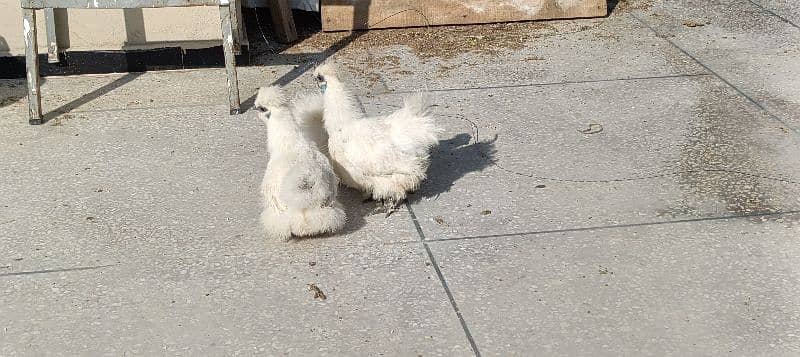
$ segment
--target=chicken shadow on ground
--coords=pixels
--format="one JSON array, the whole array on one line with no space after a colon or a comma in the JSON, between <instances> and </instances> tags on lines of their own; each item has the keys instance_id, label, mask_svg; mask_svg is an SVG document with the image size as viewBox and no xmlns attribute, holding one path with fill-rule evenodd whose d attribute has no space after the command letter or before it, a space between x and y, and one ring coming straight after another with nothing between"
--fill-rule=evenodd
<instances>
[{"instance_id":1,"label":"chicken shadow on ground","mask_svg":"<svg viewBox=\"0 0 800 357\"><path fill-rule=\"evenodd\" d=\"M339 234L343 234L354 233L366 225L365 217L373 213L374 209L374 206L363 202L362 194L357 190L340 185L338 198L344 207L347 221L345 226Z\"/></svg>"},{"instance_id":2,"label":"chicken shadow on ground","mask_svg":"<svg viewBox=\"0 0 800 357\"><path fill-rule=\"evenodd\" d=\"M440 195L449 191L456 182L468 173L481 171L492 165L495 160L496 150L495 145L497 138L481 141L474 141L472 135L465 133L460 133L449 139L439 141L438 146L434 148L431 154L431 164L427 171L427 177L419 190L408 197L409 203L416 203L423 199L435 199Z\"/></svg>"}]
</instances>

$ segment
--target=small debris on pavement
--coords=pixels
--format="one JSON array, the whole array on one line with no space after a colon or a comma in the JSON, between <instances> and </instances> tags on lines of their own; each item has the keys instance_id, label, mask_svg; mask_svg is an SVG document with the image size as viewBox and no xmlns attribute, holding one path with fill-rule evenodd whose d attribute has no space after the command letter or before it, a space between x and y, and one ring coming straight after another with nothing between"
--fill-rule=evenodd
<instances>
[{"instance_id":1,"label":"small debris on pavement","mask_svg":"<svg viewBox=\"0 0 800 357\"><path fill-rule=\"evenodd\" d=\"M492 211L490 210L485 210L481 212L481 215L488 215L492 213Z\"/></svg>"},{"instance_id":2,"label":"small debris on pavement","mask_svg":"<svg viewBox=\"0 0 800 357\"><path fill-rule=\"evenodd\" d=\"M613 272L609 271L610 270L606 267L600 267L599 272L599 274L614 274Z\"/></svg>"},{"instance_id":3,"label":"small debris on pavement","mask_svg":"<svg viewBox=\"0 0 800 357\"><path fill-rule=\"evenodd\" d=\"M687 27L700 27L705 25L704 23L700 23L692 20L685 20L684 22L683 20L683 25Z\"/></svg>"},{"instance_id":4,"label":"small debris on pavement","mask_svg":"<svg viewBox=\"0 0 800 357\"><path fill-rule=\"evenodd\" d=\"M440 225L447 225L442 217L438 216L437 215L434 219L435 222Z\"/></svg>"},{"instance_id":5,"label":"small debris on pavement","mask_svg":"<svg viewBox=\"0 0 800 357\"><path fill-rule=\"evenodd\" d=\"M312 267L316 265L317 263L314 261L310 261L309 264L309 266L313 266Z\"/></svg>"},{"instance_id":6,"label":"small debris on pavement","mask_svg":"<svg viewBox=\"0 0 800 357\"><path fill-rule=\"evenodd\" d=\"M316 299L325 300L328 298L327 297L322 290L313 283L309 284L308 285L308 290L314 293L314 298Z\"/></svg>"},{"instance_id":7,"label":"small debris on pavement","mask_svg":"<svg viewBox=\"0 0 800 357\"><path fill-rule=\"evenodd\" d=\"M603 126L600 124L594 123L590 123L586 128L582 129L577 129L577 131L583 134L594 134L599 133L603 131Z\"/></svg>"},{"instance_id":8,"label":"small debris on pavement","mask_svg":"<svg viewBox=\"0 0 800 357\"><path fill-rule=\"evenodd\" d=\"M547 186L543 184L538 184L540 185L536 185L535 188L544 188Z\"/></svg>"}]
</instances>

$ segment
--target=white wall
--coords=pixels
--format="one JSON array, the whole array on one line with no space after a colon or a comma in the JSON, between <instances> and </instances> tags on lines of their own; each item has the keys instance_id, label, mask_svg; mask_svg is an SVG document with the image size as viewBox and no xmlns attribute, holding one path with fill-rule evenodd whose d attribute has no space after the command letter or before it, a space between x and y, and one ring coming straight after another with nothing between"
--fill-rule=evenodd
<instances>
[{"instance_id":1,"label":"white wall","mask_svg":"<svg viewBox=\"0 0 800 357\"><path fill-rule=\"evenodd\" d=\"M217 7L195 7L189 8L136 9L126 10L117 9L109 10L69 9L66 12L68 19L68 31L61 27L59 34L61 44L69 42L69 50L117 50L121 49L163 47L165 42L173 42L184 47L208 47L219 43L221 36L219 20L219 12ZM22 19L18 0L0 0L0 56L24 55L24 43L22 33ZM40 54L47 51L43 11L37 11L37 25Z\"/></svg>"}]
</instances>

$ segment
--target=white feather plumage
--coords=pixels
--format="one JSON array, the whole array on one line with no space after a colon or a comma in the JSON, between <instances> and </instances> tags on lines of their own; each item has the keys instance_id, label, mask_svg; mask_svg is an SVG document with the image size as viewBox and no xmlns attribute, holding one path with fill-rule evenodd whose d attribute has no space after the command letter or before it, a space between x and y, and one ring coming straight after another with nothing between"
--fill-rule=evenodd
<instances>
[{"instance_id":1,"label":"white feather plumage","mask_svg":"<svg viewBox=\"0 0 800 357\"><path fill-rule=\"evenodd\" d=\"M267 139L269 159L262 184L262 190L264 209L261 216L262 223L269 236L284 239L294 236L308 236L335 232L342 228L346 219L344 210L336 198L338 181L327 158L318 148L309 132L304 129L305 123L300 123L295 117L295 113L306 115L295 106L290 108L281 89L274 86L259 89L255 102L260 118L266 123L268 132ZM306 106L309 111L314 109L310 106Z\"/></svg>"},{"instance_id":2,"label":"white feather plumage","mask_svg":"<svg viewBox=\"0 0 800 357\"><path fill-rule=\"evenodd\" d=\"M386 116L374 117L366 117L357 106L355 99L336 75L334 68L329 63L316 68L314 74L324 90L324 126L328 135L328 150L334 170L344 184L348 186L370 194L373 199L385 201L395 204L405 199L408 192L414 192L426 177L426 172L430 163L429 154L431 148L438 143L438 136L441 131L435 124L432 117L428 112L424 97L417 95L406 99L402 108Z\"/></svg>"}]
</instances>

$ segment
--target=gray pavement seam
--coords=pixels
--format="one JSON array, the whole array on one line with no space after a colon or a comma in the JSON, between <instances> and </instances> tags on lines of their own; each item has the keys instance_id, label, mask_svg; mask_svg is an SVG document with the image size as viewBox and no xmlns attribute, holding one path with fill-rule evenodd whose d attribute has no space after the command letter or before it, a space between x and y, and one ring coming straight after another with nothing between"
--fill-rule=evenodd
<instances>
[{"instance_id":1,"label":"gray pavement seam","mask_svg":"<svg viewBox=\"0 0 800 357\"><path fill-rule=\"evenodd\" d=\"M463 316L440 268L430 248L427 243L427 240L416 215L407 200L405 204L418 234L421 242L426 252L432 266L439 280L458 319L472 350L476 357L480 357L481 354L469 328Z\"/></svg>"},{"instance_id":2,"label":"gray pavement seam","mask_svg":"<svg viewBox=\"0 0 800 357\"><path fill-rule=\"evenodd\" d=\"M800 26L799 26L790 20L780 15L760 4L752 0L746 0L750 3L755 6L759 8L764 12L773 16L779 19L796 28L800 29Z\"/></svg>"},{"instance_id":3,"label":"gray pavement seam","mask_svg":"<svg viewBox=\"0 0 800 357\"><path fill-rule=\"evenodd\" d=\"M785 121L770 111L763 105L747 94L739 88L713 70L707 65L694 56L671 40L666 36L657 31L657 30L638 16L634 14L631 14L632 17L655 34L658 37L671 44L675 48L704 68L707 71L716 77L722 82L729 86L736 92L761 110L771 118L797 134L800 134L800 129L794 127L790 125Z\"/></svg>"},{"instance_id":4,"label":"gray pavement seam","mask_svg":"<svg viewBox=\"0 0 800 357\"><path fill-rule=\"evenodd\" d=\"M517 171L507 168L499 163L499 159L496 159L484 152L479 151L482 156L489 161L491 165L496 167L501 170L515 175L534 179L559 182L578 183L609 183L638 181L685 174L702 173L724 173L781 182L787 184L800 185L800 181L793 178L787 178L747 172L742 170L718 168L708 168L692 170L683 170L667 171L668 169L637 176L629 177L602 179L570 179L547 177L534 174ZM461 115L456 117L469 123L474 128L474 133L475 143L480 142L480 133L479 126L471 120ZM496 134L492 141L496 141L498 137ZM453 118L457 118L454 116L447 116Z\"/></svg>"},{"instance_id":5,"label":"gray pavement seam","mask_svg":"<svg viewBox=\"0 0 800 357\"><path fill-rule=\"evenodd\" d=\"M440 269L432 252L427 244L425 235L413 210L406 199L405 205L419 237L419 242L423 245L431 265L436 273L437 277L445 292L448 298L448 300L458 319L467 340L475 356L480 357L481 355L463 316L447 283ZM362 113L366 113L366 109L359 96L356 96Z\"/></svg>"},{"instance_id":6,"label":"gray pavement seam","mask_svg":"<svg viewBox=\"0 0 800 357\"><path fill-rule=\"evenodd\" d=\"M560 85L583 84L626 81L653 80L710 76L710 73L692 73L686 74L621 78L617 78L577 81L546 82L511 85L488 86L476 87L452 88L431 89L426 92L442 92L499 89L553 86ZM153 106L117 108L101 109L70 110L69 113L93 113L120 112L134 110L192 109L200 107L205 108L211 108L215 107L226 108L226 104L222 103L204 104L198 104L192 105L175 105ZM377 92L370 94L373 96L382 96L389 95L418 93L420 91L415 90L395 91L390 88L388 83L383 76L379 74L381 84L389 90L388 92ZM247 114L245 111L239 115Z\"/></svg>"},{"instance_id":7,"label":"gray pavement seam","mask_svg":"<svg viewBox=\"0 0 800 357\"><path fill-rule=\"evenodd\" d=\"M626 78L615 78L588 80L530 83L489 86L483 86L456 88L450 88L430 89L426 92L443 92L460 91L483 90L515 88L538 87L563 85L578 84L600 83L609 82L666 79L707 76L712 75L709 73L689 73L687 74L666 75L658 76L630 77ZM406 94L419 92L414 90L404 90L402 91L393 91L376 94L379 95Z\"/></svg>"},{"instance_id":8,"label":"gray pavement seam","mask_svg":"<svg viewBox=\"0 0 800 357\"><path fill-rule=\"evenodd\" d=\"M793 211L773 212L758 212L750 214L697 218L663 221L624 224L597 226L546 230L521 232L501 234L461 237L443 238L427 240L426 243L436 243L465 240L511 237L515 237L550 234L593 231L598 230L627 228L642 227L688 223L705 222L763 217L773 217L778 216L800 214L800 210Z\"/></svg>"},{"instance_id":9,"label":"gray pavement seam","mask_svg":"<svg viewBox=\"0 0 800 357\"><path fill-rule=\"evenodd\" d=\"M41 274L51 273L79 271L101 269L109 267L116 266L116 264L106 264L108 265L93 266L89 266L72 268L56 269L51 269L32 271L26 271L7 273L0 274L0 278L14 276Z\"/></svg>"},{"instance_id":10,"label":"gray pavement seam","mask_svg":"<svg viewBox=\"0 0 800 357\"><path fill-rule=\"evenodd\" d=\"M637 181L688 174L705 173L723 173L744 176L748 177L780 182L795 185L800 185L800 181L771 176L760 174L755 174L743 171L728 169L707 169L685 170L655 173L639 176L618 178L602 179L567 179L546 177L515 171L501 166L496 160L492 160L491 164L504 171L516 175L535 179L560 182L579 183L603 183L624 182Z\"/></svg>"}]
</instances>

